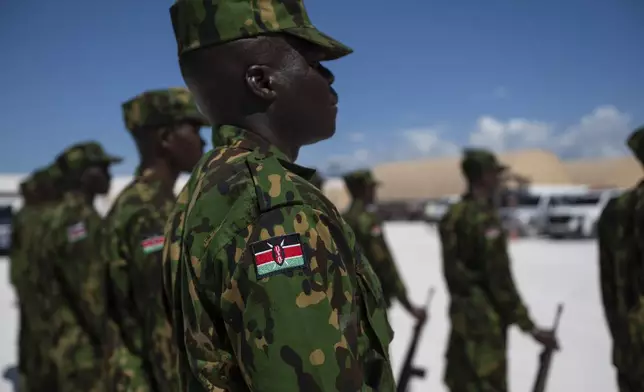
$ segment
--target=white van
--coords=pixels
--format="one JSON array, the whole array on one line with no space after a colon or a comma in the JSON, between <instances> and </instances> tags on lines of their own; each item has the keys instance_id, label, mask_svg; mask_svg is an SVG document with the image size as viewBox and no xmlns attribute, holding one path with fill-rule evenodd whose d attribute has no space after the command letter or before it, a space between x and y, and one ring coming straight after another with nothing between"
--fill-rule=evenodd
<instances>
[{"instance_id":1,"label":"white van","mask_svg":"<svg viewBox=\"0 0 644 392\"><path fill-rule=\"evenodd\" d=\"M511 193L515 199L516 205L512 206L507 206L507 199L503 202L499 212L502 218L519 229L520 235L535 236L544 234L547 226L548 212L553 198L569 195L584 194L588 191L586 186L569 186L554 185L550 186L531 186L525 190Z\"/></svg>"},{"instance_id":2,"label":"white van","mask_svg":"<svg viewBox=\"0 0 644 392\"><path fill-rule=\"evenodd\" d=\"M548 214L546 231L548 236L552 238L567 238L571 237L584 238L596 237L596 229L597 221L607 203L614 197L620 195L623 191L616 189L607 189L605 190L592 190L580 195L572 195L560 196L553 198Z\"/></svg>"}]
</instances>

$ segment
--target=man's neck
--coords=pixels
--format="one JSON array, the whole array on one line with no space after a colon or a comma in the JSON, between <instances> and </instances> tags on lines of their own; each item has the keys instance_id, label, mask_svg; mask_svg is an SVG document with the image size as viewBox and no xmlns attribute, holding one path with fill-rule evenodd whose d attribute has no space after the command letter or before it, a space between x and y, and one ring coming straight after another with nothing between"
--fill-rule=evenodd
<instances>
[{"instance_id":1,"label":"man's neck","mask_svg":"<svg viewBox=\"0 0 644 392\"><path fill-rule=\"evenodd\" d=\"M488 192L485 188L478 186L472 186L469 190L469 194L476 200L489 204L491 204L491 199L490 192Z\"/></svg>"},{"instance_id":2,"label":"man's neck","mask_svg":"<svg viewBox=\"0 0 644 392\"><path fill-rule=\"evenodd\" d=\"M264 115L255 117L253 116L245 119L243 128L267 140L271 144L275 146L291 160L291 162L295 162L298 156L301 146L297 146L293 144L293 141L281 136L281 133L272 127Z\"/></svg>"},{"instance_id":3,"label":"man's neck","mask_svg":"<svg viewBox=\"0 0 644 392\"><path fill-rule=\"evenodd\" d=\"M142 161L139 167L140 173L144 173L147 169L153 171L153 177L158 180L166 191L173 192L174 186L180 173L169 164L166 160L156 157L157 158L146 159Z\"/></svg>"},{"instance_id":4,"label":"man's neck","mask_svg":"<svg viewBox=\"0 0 644 392\"><path fill-rule=\"evenodd\" d=\"M88 205L93 205L96 195L94 192L90 192L83 189L74 189L66 192L76 197L82 197Z\"/></svg>"}]
</instances>

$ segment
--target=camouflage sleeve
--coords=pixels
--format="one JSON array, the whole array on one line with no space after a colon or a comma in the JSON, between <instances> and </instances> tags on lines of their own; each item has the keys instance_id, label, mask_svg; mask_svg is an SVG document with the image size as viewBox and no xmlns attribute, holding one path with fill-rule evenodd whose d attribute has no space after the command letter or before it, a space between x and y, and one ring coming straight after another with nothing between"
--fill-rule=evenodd
<instances>
[{"instance_id":1,"label":"camouflage sleeve","mask_svg":"<svg viewBox=\"0 0 644 392\"><path fill-rule=\"evenodd\" d=\"M534 328L534 324L516 288L511 271L509 256L507 252L507 241L500 223L497 219L485 219L479 223L477 231L473 233L480 242L480 252L478 256L485 266L485 272L488 292L497 310L507 324L516 324L524 331L529 331Z\"/></svg>"},{"instance_id":2,"label":"camouflage sleeve","mask_svg":"<svg viewBox=\"0 0 644 392\"><path fill-rule=\"evenodd\" d=\"M104 264L100 258L97 246L99 242L99 237L102 233L101 229L102 219L93 211L85 211L80 213L68 213L57 228L56 239L58 253L52 262L53 272L69 305L73 309L84 328L91 337L95 344L100 346L104 337L105 313L104 272Z\"/></svg>"},{"instance_id":3,"label":"camouflage sleeve","mask_svg":"<svg viewBox=\"0 0 644 392\"><path fill-rule=\"evenodd\" d=\"M132 294L138 314L142 315L143 321L143 352L147 357L160 390L165 391L176 391L180 389L176 366L177 353L172 338L172 330L166 314L164 299L162 259L164 242L164 229L165 221L159 214L157 210L143 209L132 221L132 225L129 229L130 237L130 253L133 257L129 270L131 282L136 282L132 286Z\"/></svg>"},{"instance_id":4,"label":"camouflage sleeve","mask_svg":"<svg viewBox=\"0 0 644 392\"><path fill-rule=\"evenodd\" d=\"M392 296L397 298L401 303L405 304L409 303L407 295L407 289L400 275L396 264L390 251L383 234L381 222L366 215L360 222L361 237L366 238L367 253L369 256L369 261L379 278L384 292L387 297Z\"/></svg>"},{"instance_id":5,"label":"camouflage sleeve","mask_svg":"<svg viewBox=\"0 0 644 392\"><path fill-rule=\"evenodd\" d=\"M476 284L475 282L480 281L474 273L466 268L459 256L459 238L465 238L465 236L460 236L456 234L456 224L458 220L457 214L461 213L462 205L455 205L441 220L439 224L439 235L441 243L441 251L443 262L443 271L448 289L451 295L466 293Z\"/></svg>"},{"instance_id":6,"label":"camouflage sleeve","mask_svg":"<svg viewBox=\"0 0 644 392\"><path fill-rule=\"evenodd\" d=\"M190 272L189 290L192 309L184 311L186 348L193 371L207 391L222 388L228 390L261 390L265 392L316 392L336 390L370 390L367 385L368 375L364 360L356 357L357 341L363 314L357 311L359 294L351 251L341 231L325 216L305 205L276 208L244 223L241 219L218 229L216 236L209 235L204 224L206 220L197 214L192 218L196 225L185 235L193 238L193 244L208 243L204 257L192 260L184 264ZM226 345L234 351L234 358L224 352L212 352L208 342L221 341L217 334L224 332ZM221 374L239 367L246 386L232 385L228 381L239 377ZM210 320L223 320L226 329L213 328Z\"/></svg>"},{"instance_id":7,"label":"camouflage sleeve","mask_svg":"<svg viewBox=\"0 0 644 392\"><path fill-rule=\"evenodd\" d=\"M614 340L615 339L617 330L617 304L614 268L613 245L611 240L615 233L615 204L612 200L604 209L598 221L598 236L600 283L604 311L609 330Z\"/></svg>"}]
</instances>

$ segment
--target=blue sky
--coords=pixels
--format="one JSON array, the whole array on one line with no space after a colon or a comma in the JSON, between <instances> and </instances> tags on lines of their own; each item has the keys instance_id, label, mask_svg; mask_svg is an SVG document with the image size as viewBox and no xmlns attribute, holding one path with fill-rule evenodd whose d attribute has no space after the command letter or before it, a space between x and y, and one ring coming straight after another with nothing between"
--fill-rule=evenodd
<instances>
[{"instance_id":1,"label":"blue sky","mask_svg":"<svg viewBox=\"0 0 644 392\"><path fill-rule=\"evenodd\" d=\"M335 72L340 100L337 137L302 150L299 163L325 168L333 163L345 166L364 166L384 161L454 154L465 144L485 145L498 151L536 147L550 149L567 158L583 156L609 156L623 153L623 140L630 130L644 122L644 49L644 3L638 0L483 0L400 0L396 2L356 0L311 0L306 4L312 19L319 28L353 47L356 53L327 65ZM126 157L126 162L115 169L116 173L131 174L137 162L136 150L122 123L120 103L145 90L182 85L168 10L173 1L125 1L93 2L74 0L56 2L27 0L0 2L0 44L3 49L0 77L0 128L4 139L0 146L1 172L26 172L49 161L67 145L81 140L98 139L109 151ZM204 128L203 136L210 140L210 131Z\"/></svg>"}]
</instances>

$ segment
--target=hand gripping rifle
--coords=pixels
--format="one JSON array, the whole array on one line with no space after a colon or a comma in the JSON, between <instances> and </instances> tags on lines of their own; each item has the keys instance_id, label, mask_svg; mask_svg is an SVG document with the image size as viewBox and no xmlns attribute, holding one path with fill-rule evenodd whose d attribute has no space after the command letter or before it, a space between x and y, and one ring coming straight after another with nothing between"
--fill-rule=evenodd
<instances>
[{"instance_id":1,"label":"hand gripping rifle","mask_svg":"<svg viewBox=\"0 0 644 392\"><path fill-rule=\"evenodd\" d=\"M540 355L539 360L539 368L532 391L535 392L545 392L547 380L552 361L553 356L555 349L552 347L544 347ZM552 330L556 337L556 333L563 310L563 305L559 303L557 310Z\"/></svg>"},{"instance_id":2,"label":"hand gripping rifle","mask_svg":"<svg viewBox=\"0 0 644 392\"><path fill-rule=\"evenodd\" d=\"M423 379L426 375L426 369L414 365L413 362L420 340L424 327L429 318L429 312L428 315L424 320L417 321L414 327L413 336L407 350L405 360L398 381L397 392L407 392L408 386L413 378L417 377ZM429 291L425 305L428 310L435 291L432 286Z\"/></svg>"}]
</instances>

